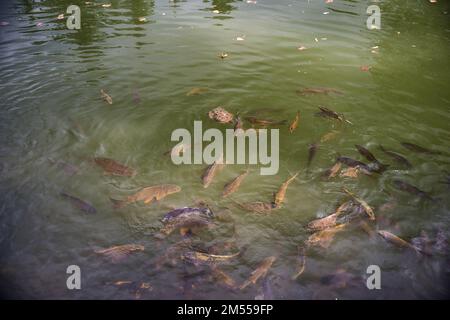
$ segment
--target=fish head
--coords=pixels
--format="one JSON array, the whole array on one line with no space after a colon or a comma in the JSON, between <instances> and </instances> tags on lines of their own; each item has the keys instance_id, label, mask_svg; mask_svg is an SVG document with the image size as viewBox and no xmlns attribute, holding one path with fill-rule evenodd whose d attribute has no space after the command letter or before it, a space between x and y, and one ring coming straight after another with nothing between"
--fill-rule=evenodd
<instances>
[{"instance_id":1,"label":"fish head","mask_svg":"<svg viewBox=\"0 0 450 320\"><path fill-rule=\"evenodd\" d=\"M214 214L212 210L208 207L204 207L199 210L209 218L214 218L215 215Z\"/></svg>"},{"instance_id":2,"label":"fish head","mask_svg":"<svg viewBox=\"0 0 450 320\"><path fill-rule=\"evenodd\" d=\"M169 194L176 193L181 191L181 187L180 187L177 185L168 185L167 187L167 191Z\"/></svg>"}]
</instances>

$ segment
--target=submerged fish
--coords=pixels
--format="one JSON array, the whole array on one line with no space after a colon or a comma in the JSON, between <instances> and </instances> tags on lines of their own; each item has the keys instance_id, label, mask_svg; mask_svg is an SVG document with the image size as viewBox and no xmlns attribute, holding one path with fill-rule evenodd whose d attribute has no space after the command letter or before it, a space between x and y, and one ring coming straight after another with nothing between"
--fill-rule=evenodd
<instances>
[{"instance_id":1,"label":"submerged fish","mask_svg":"<svg viewBox=\"0 0 450 320\"><path fill-rule=\"evenodd\" d=\"M165 214L162 220L163 223L167 223L171 221L174 221L178 219L182 219L188 217L198 217L208 219L212 219L214 216L213 212L208 208L206 207L182 207L184 208L179 208L171 211Z\"/></svg>"},{"instance_id":2,"label":"submerged fish","mask_svg":"<svg viewBox=\"0 0 450 320\"><path fill-rule=\"evenodd\" d=\"M137 173L134 169L120 163L112 159L108 158L101 157L98 157L94 158L95 165L96 164L102 168L105 172L105 173L120 176L126 176L130 177L135 175Z\"/></svg>"},{"instance_id":3,"label":"submerged fish","mask_svg":"<svg viewBox=\"0 0 450 320\"><path fill-rule=\"evenodd\" d=\"M233 193L237 190L244 179L248 174L249 170L247 169L246 171L238 176L230 182L229 183L225 185L222 195L224 197L226 197Z\"/></svg>"},{"instance_id":4,"label":"submerged fish","mask_svg":"<svg viewBox=\"0 0 450 320\"><path fill-rule=\"evenodd\" d=\"M377 231L380 236L387 241L392 243L400 247L404 247L412 249L418 253L422 253L422 252L418 247L414 246L408 242L393 234L385 230L379 230Z\"/></svg>"},{"instance_id":5,"label":"submerged fish","mask_svg":"<svg viewBox=\"0 0 450 320\"><path fill-rule=\"evenodd\" d=\"M335 138L340 132L335 130L332 131L325 134L320 138L320 142L323 143L331 140Z\"/></svg>"},{"instance_id":6,"label":"submerged fish","mask_svg":"<svg viewBox=\"0 0 450 320\"><path fill-rule=\"evenodd\" d=\"M381 145L379 145L379 149L383 152L388 155L392 158L398 163L406 167L407 168L411 168L412 166L412 164L404 157L399 154L392 151L387 150Z\"/></svg>"},{"instance_id":7,"label":"submerged fish","mask_svg":"<svg viewBox=\"0 0 450 320\"><path fill-rule=\"evenodd\" d=\"M274 300L274 296L272 288L269 277L265 277L262 283L262 285L259 291L258 295L255 296L255 300Z\"/></svg>"},{"instance_id":8,"label":"submerged fish","mask_svg":"<svg viewBox=\"0 0 450 320\"><path fill-rule=\"evenodd\" d=\"M212 270L212 274L213 278L221 284L228 288L233 289L235 289L237 286L235 280L223 271L216 267L213 267Z\"/></svg>"},{"instance_id":9,"label":"submerged fish","mask_svg":"<svg viewBox=\"0 0 450 320\"><path fill-rule=\"evenodd\" d=\"M84 212L91 214L95 214L97 211L91 204L74 196L68 194L64 192L61 192L60 195L65 198L69 200L73 206L79 209Z\"/></svg>"},{"instance_id":10,"label":"submerged fish","mask_svg":"<svg viewBox=\"0 0 450 320\"><path fill-rule=\"evenodd\" d=\"M281 185L278 191L275 195L274 198L274 202L273 202L276 208L279 208L284 200L287 189L290 183L298 176L299 172L298 172L295 174Z\"/></svg>"},{"instance_id":11,"label":"submerged fish","mask_svg":"<svg viewBox=\"0 0 450 320\"><path fill-rule=\"evenodd\" d=\"M329 228L316 232L309 236L305 243L307 246L311 246L318 245L324 248L328 248L334 238L335 234L343 229L346 225L347 224L341 224L336 226Z\"/></svg>"},{"instance_id":12,"label":"submerged fish","mask_svg":"<svg viewBox=\"0 0 450 320\"><path fill-rule=\"evenodd\" d=\"M217 173L224 165L223 163L218 163L220 162L216 161L214 163L208 166L202 176L202 179L203 187L206 188L208 187Z\"/></svg>"},{"instance_id":13,"label":"submerged fish","mask_svg":"<svg viewBox=\"0 0 450 320\"><path fill-rule=\"evenodd\" d=\"M292 275L292 280L296 280L304 271L305 270L306 258L305 253L305 249L302 245L300 248L299 246L299 255L298 253L299 259L299 265L297 270L293 276Z\"/></svg>"},{"instance_id":14,"label":"submerged fish","mask_svg":"<svg viewBox=\"0 0 450 320\"><path fill-rule=\"evenodd\" d=\"M240 203L234 200L231 200L234 202L240 207L245 210L252 212L254 212L260 214L264 214L269 213L273 210L277 208L274 203L260 202L256 202Z\"/></svg>"},{"instance_id":15,"label":"submerged fish","mask_svg":"<svg viewBox=\"0 0 450 320\"><path fill-rule=\"evenodd\" d=\"M309 145L308 150L308 156L307 167L309 167L317 151L318 147L319 146L315 143L313 143Z\"/></svg>"},{"instance_id":16,"label":"submerged fish","mask_svg":"<svg viewBox=\"0 0 450 320\"><path fill-rule=\"evenodd\" d=\"M349 167L355 168L359 168L363 173L367 175L371 175L372 174L369 166L366 164L360 161L347 157L343 156L339 156L336 161L337 161Z\"/></svg>"},{"instance_id":17,"label":"submerged fish","mask_svg":"<svg viewBox=\"0 0 450 320\"><path fill-rule=\"evenodd\" d=\"M341 168L342 167L342 163L338 161L332 166L332 167L328 169L323 173L323 177L327 178L331 178L335 177Z\"/></svg>"},{"instance_id":18,"label":"submerged fish","mask_svg":"<svg viewBox=\"0 0 450 320\"><path fill-rule=\"evenodd\" d=\"M336 226L338 222L338 218L344 213L348 211L353 205L354 204L350 201L346 201L338 207L334 213L323 218L316 219L312 221L308 224L306 228L310 231L319 231Z\"/></svg>"},{"instance_id":19,"label":"submerged fish","mask_svg":"<svg viewBox=\"0 0 450 320\"><path fill-rule=\"evenodd\" d=\"M393 180L393 182L394 186L398 189L409 193L415 195L429 200L433 200L433 199L430 194L424 191L423 191L416 187L410 184L400 180Z\"/></svg>"},{"instance_id":20,"label":"submerged fish","mask_svg":"<svg viewBox=\"0 0 450 320\"><path fill-rule=\"evenodd\" d=\"M295 118L291 124L290 124L289 128L289 132L291 133L295 132L294 131L298 126L299 120L299 116L300 118L299 112L297 112Z\"/></svg>"},{"instance_id":21,"label":"submerged fish","mask_svg":"<svg viewBox=\"0 0 450 320\"><path fill-rule=\"evenodd\" d=\"M155 236L158 239L163 239L174 231L179 230L182 236L190 235L202 229L208 228L212 228L215 224L207 218L201 217L194 217L184 216L186 217L181 217L177 219L174 219L165 224Z\"/></svg>"},{"instance_id":22,"label":"submerged fish","mask_svg":"<svg viewBox=\"0 0 450 320\"><path fill-rule=\"evenodd\" d=\"M360 145L355 145L355 146L359 153L363 155L367 160L372 162L370 167L371 171L373 171L381 173L386 170L389 166L384 164L380 163L371 152L362 146Z\"/></svg>"},{"instance_id":23,"label":"submerged fish","mask_svg":"<svg viewBox=\"0 0 450 320\"><path fill-rule=\"evenodd\" d=\"M176 185L166 184L158 185L154 186L146 187L134 194L129 196L124 200L118 200L110 198L114 205L114 208L120 208L130 203L141 201L145 204L149 204L153 201L158 201L171 194L181 191L180 187Z\"/></svg>"},{"instance_id":24,"label":"submerged fish","mask_svg":"<svg viewBox=\"0 0 450 320\"><path fill-rule=\"evenodd\" d=\"M370 220L375 220L375 214L372 208L362 199L358 197L354 194L345 188L343 188L344 192L346 193L363 207L365 212L366 212L369 217Z\"/></svg>"},{"instance_id":25,"label":"submerged fish","mask_svg":"<svg viewBox=\"0 0 450 320\"><path fill-rule=\"evenodd\" d=\"M113 101L111 96L108 94L102 89L100 90L101 96L101 98L106 102L111 105L112 105Z\"/></svg>"},{"instance_id":26,"label":"submerged fish","mask_svg":"<svg viewBox=\"0 0 450 320\"><path fill-rule=\"evenodd\" d=\"M237 252L233 254L229 255L223 255L209 254L201 252L195 251L190 251L188 252L187 252L182 255L182 259L188 262L192 263L196 265L203 264L215 264L228 261L233 258L237 257L240 253L241 252Z\"/></svg>"},{"instance_id":27,"label":"submerged fish","mask_svg":"<svg viewBox=\"0 0 450 320\"><path fill-rule=\"evenodd\" d=\"M76 166L66 162L60 160L56 161L50 158L48 160L53 164L64 171L64 173L71 176L77 174L79 171L79 167Z\"/></svg>"},{"instance_id":28,"label":"submerged fish","mask_svg":"<svg viewBox=\"0 0 450 320\"><path fill-rule=\"evenodd\" d=\"M249 278L239 287L241 291L251 284L256 284L259 278L266 276L266 275L268 271L271 267L274 262L275 262L276 258L275 256L272 256L265 258L259 265L251 274Z\"/></svg>"},{"instance_id":29,"label":"submerged fish","mask_svg":"<svg viewBox=\"0 0 450 320\"><path fill-rule=\"evenodd\" d=\"M137 251L144 251L144 248L145 249L143 245L133 244L125 244L127 245L123 245L111 247L106 249L100 250L95 251L95 253L103 255L109 258L114 262L117 262L123 259L131 253Z\"/></svg>"},{"instance_id":30,"label":"submerged fish","mask_svg":"<svg viewBox=\"0 0 450 320\"><path fill-rule=\"evenodd\" d=\"M189 96L200 95L209 91L209 89L208 88L196 87L194 88L193 88L185 94L187 95L185 96Z\"/></svg>"},{"instance_id":31,"label":"submerged fish","mask_svg":"<svg viewBox=\"0 0 450 320\"><path fill-rule=\"evenodd\" d=\"M272 125L283 125L287 123L287 120L283 120L277 121L279 120L263 119L259 119L253 116L249 116L244 118L246 119L246 120L255 125L269 126Z\"/></svg>"},{"instance_id":32,"label":"submerged fish","mask_svg":"<svg viewBox=\"0 0 450 320\"><path fill-rule=\"evenodd\" d=\"M418 153L429 154L439 155L442 154L441 152L437 151L430 150L412 143L404 142L402 142L401 145L406 148L410 150Z\"/></svg>"},{"instance_id":33,"label":"submerged fish","mask_svg":"<svg viewBox=\"0 0 450 320\"><path fill-rule=\"evenodd\" d=\"M328 94L332 93L337 94L342 94L342 92L336 89L332 88L321 87L318 87L314 88L307 88L296 90L297 94L302 96L316 94Z\"/></svg>"}]
</instances>

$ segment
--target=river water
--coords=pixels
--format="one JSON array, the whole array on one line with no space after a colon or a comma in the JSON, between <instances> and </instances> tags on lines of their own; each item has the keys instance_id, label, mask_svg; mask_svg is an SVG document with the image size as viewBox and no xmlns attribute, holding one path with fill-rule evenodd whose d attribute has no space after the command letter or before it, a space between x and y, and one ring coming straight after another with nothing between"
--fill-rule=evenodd
<instances>
[{"instance_id":1,"label":"river water","mask_svg":"<svg viewBox=\"0 0 450 320\"><path fill-rule=\"evenodd\" d=\"M450 222L448 179L450 124L450 6L448 1L406 0L375 1L336 0L328 4L321 0L206 1L117 0L101 2L43 1L2 1L0 13L0 180L0 292L5 298L57 299L216 299L254 299L265 287L265 298L290 299L436 299L450 296L448 239ZM254 165L238 191L229 198L239 202L268 201L290 175L300 170L299 177L290 184L282 207L265 216L241 210L232 200L219 197L225 184L245 169L247 165L226 165L205 190L200 179L206 165L174 165L165 153L175 144L169 138L176 128L192 129L195 120L203 121L204 128L232 128L209 120L207 111L223 105L229 112L291 122L299 110L299 127L291 134L286 126L280 126L280 167L277 175L259 175L259 167ZM179 259L179 252L170 260L161 262L166 250L183 239L177 231L163 240L153 237L162 225L160 219L172 207L192 206L197 200L204 200L214 211L227 213L213 227L188 238L198 251L231 240L235 249L217 252L223 254L241 250L241 254L219 267L239 285L244 282L263 259L271 255L277 258L264 278L242 290L228 288L211 275L211 267L193 265ZM354 222L337 234L328 248L314 246L307 249L305 271L295 280L290 279L299 266L298 249L311 234L304 227L313 220L331 213L345 198L344 186L372 205L378 220L369 223L373 230L387 230L409 242L425 233L430 239L431 255L424 255L390 244L377 235L370 237ZM355 143L364 146L390 167L382 175L320 179L321 173L332 165L339 154L367 162L355 149ZM134 203L114 210L108 197L123 198L143 187L165 183L178 184L183 190L153 204ZM109 157L138 170L133 178L107 175L91 161L95 157ZM114 263L94 251L114 246L135 243L146 248ZM71 3L81 6L81 30L68 30L64 19L56 19ZM60 195L61 190L89 202L96 208L97 214L85 214ZM373 3L381 8L381 30L368 30L366 8ZM394 179L405 181L431 194L432 200L423 199L395 188ZM367 266L378 265L381 271L381 290L369 290L366 286ZM81 290L67 290L68 265L81 267ZM322 105L345 115L352 125L314 115ZM377 147L381 145L404 156L413 164L409 169L397 164ZM298 95L298 90L314 87L334 88L341 93ZM402 147L401 142L411 142L442 154L420 154ZM318 143L317 154L307 171L308 145ZM101 99L100 89L104 89L114 100L111 106ZM199 95L186 95L193 88L208 88ZM321 137L331 132L337 132L327 141ZM222 51L229 54L224 60L218 57Z\"/></svg>"}]
</instances>

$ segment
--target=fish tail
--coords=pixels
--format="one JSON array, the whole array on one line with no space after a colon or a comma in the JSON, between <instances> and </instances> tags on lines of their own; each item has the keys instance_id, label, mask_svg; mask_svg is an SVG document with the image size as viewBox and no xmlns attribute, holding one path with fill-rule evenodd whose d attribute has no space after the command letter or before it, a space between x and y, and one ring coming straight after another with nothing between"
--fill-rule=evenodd
<instances>
[{"instance_id":1,"label":"fish tail","mask_svg":"<svg viewBox=\"0 0 450 320\"><path fill-rule=\"evenodd\" d=\"M113 204L114 209L118 209L124 207L127 202L126 200L121 200L110 198L110 200Z\"/></svg>"}]
</instances>

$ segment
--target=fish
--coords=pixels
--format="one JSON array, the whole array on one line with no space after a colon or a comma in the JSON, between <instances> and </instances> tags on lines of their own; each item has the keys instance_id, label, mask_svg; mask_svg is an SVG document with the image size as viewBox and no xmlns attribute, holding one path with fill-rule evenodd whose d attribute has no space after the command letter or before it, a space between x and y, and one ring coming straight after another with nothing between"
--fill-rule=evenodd
<instances>
[{"instance_id":1,"label":"fish","mask_svg":"<svg viewBox=\"0 0 450 320\"><path fill-rule=\"evenodd\" d=\"M250 276L239 288L241 290L245 289L247 287L252 284L256 284L259 278L264 277L265 277L272 265L276 260L276 256L269 256L262 261L256 269L252 272Z\"/></svg>"},{"instance_id":2,"label":"fish","mask_svg":"<svg viewBox=\"0 0 450 320\"><path fill-rule=\"evenodd\" d=\"M208 166L204 172L201 178L202 178L203 187L206 188L208 187L217 173L224 165L224 164L217 161L214 161L214 163Z\"/></svg>"},{"instance_id":3,"label":"fish","mask_svg":"<svg viewBox=\"0 0 450 320\"><path fill-rule=\"evenodd\" d=\"M184 153L190 149L191 149L191 145L190 144L186 144L183 143L175 145L171 150L165 152L164 155L169 155L172 157L178 156L182 156Z\"/></svg>"},{"instance_id":4,"label":"fish","mask_svg":"<svg viewBox=\"0 0 450 320\"><path fill-rule=\"evenodd\" d=\"M299 250L298 258L299 256L299 265L297 270L291 279L294 280L295 280L303 273L305 269L306 259L305 252L305 248L302 246L300 246L298 252Z\"/></svg>"},{"instance_id":5,"label":"fish","mask_svg":"<svg viewBox=\"0 0 450 320\"><path fill-rule=\"evenodd\" d=\"M319 231L336 226L338 221L338 219L342 214L347 212L353 205L352 201L347 201L343 203L335 210L335 212L323 218L316 219L308 223L307 227L308 231Z\"/></svg>"},{"instance_id":6,"label":"fish","mask_svg":"<svg viewBox=\"0 0 450 320\"><path fill-rule=\"evenodd\" d=\"M254 212L260 214L264 214L269 213L273 210L277 208L276 207L274 203L262 202L258 202L260 201L254 202L240 203L232 199L232 201L236 203L238 206L247 211Z\"/></svg>"},{"instance_id":7,"label":"fish","mask_svg":"<svg viewBox=\"0 0 450 320\"><path fill-rule=\"evenodd\" d=\"M291 133L295 132L294 131L298 126L300 116L299 112L297 112L295 118L291 124L290 124L289 128L289 132Z\"/></svg>"},{"instance_id":8,"label":"fish","mask_svg":"<svg viewBox=\"0 0 450 320\"><path fill-rule=\"evenodd\" d=\"M348 157L340 156L335 160L349 167L358 168L365 174L368 175L372 175L372 173L369 166L366 164L362 162Z\"/></svg>"},{"instance_id":9,"label":"fish","mask_svg":"<svg viewBox=\"0 0 450 320\"><path fill-rule=\"evenodd\" d=\"M374 220L376 219L375 214L373 210L367 203L367 202L360 198L359 198L354 194L347 189L345 188L343 188L344 192L346 193L357 202L364 208L364 210L369 217L370 220Z\"/></svg>"},{"instance_id":10,"label":"fish","mask_svg":"<svg viewBox=\"0 0 450 320\"><path fill-rule=\"evenodd\" d=\"M226 184L222 193L222 197L226 197L235 192L236 192L242 182L249 172L248 168L246 171L238 176L230 182Z\"/></svg>"},{"instance_id":11,"label":"fish","mask_svg":"<svg viewBox=\"0 0 450 320\"><path fill-rule=\"evenodd\" d=\"M290 183L298 176L299 172L298 172L295 174L281 185L278 191L275 195L274 198L274 202L273 202L276 208L279 208L284 200L287 189Z\"/></svg>"},{"instance_id":12,"label":"fish","mask_svg":"<svg viewBox=\"0 0 450 320\"><path fill-rule=\"evenodd\" d=\"M337 161L333 166L325 171L322 176L329 179L335 177L341 168L342 167L342 163Z\"/></svg>"},{"instance_id":13,"label":"fish","mask_svg":"<svg viewBox=\"0 0 450 320\"><path fill-rule=\"evenodd\" d=\"M200 95L209 91L209 89L208 88L196 87L194 88L193 88L185 94L187 95L185 96L189 96Z\"/></svg>"},{"instance_id":14,"label":"fish","mask_svg":"<svg viewBox=\"0 0 450 320\"><path fill-rule=\"evenodd\" d=\"M213 278L221 284L228 288L233 289L237 288L237 284L235 280L223 271L216 267L213 267L212 270L212 274Z\"/></svg>"},{"instance_id":15,"label":"fish","mask_svg":"<svg viewBox=\"0 0 450 320\"><path fill-rule=\"evenodd\" d=\"M112 105L113 101L111 96L108 94L102 89L100 90L101 96L101 98L106 102L111 105Z\"/></svg>"},{"instance_id":16,"label":"fish","mask_svg":"<svg viewBox=\"0 0 450 320\"><path fill-rule=\"evenodd\" d=\"M100 250L96 250L95 253L103 255L109 258L114 262L118 262L123 259L131 253L137 251L144 251L145 247L143 245L135 244L128 244L124 245L115 246L105 249Z\"/></svg>"},{"instance_id":17,"label":"fish","mask_svg":"<svg viewBox=\"0 0 450 320\"><path fill-rule=\"evenodd\" d=\"M392 158L398 163L406 167L407 168L412 168L412 164L404 157L399 154L392 151L387 150L381 145L379 145L379 149L383 152L388 155Z\"/></svg>"},{"instance_id":18,"label":"fish","mask_svg":"<svg viewBox=\"0 0 450 320\"><path fill-rule=\"evenodd\" d=\"M274 125L283 125L287 123L287 120L279 120L263 119L259 119L253 116L249 116L244 118L246 119L246 120L255 125L269 126Z\"/></svg>"},{"instance_id":19,"label":"fish","mask_svg":"<svg viewBox=\"0 0 450 320\"><path fill-rule=\"evenodd\" d=\"M64 192L61 192L60 195L71 202L72 205L77 208L86 213L93 214L97 213L97 210L89 203L74 196L68 194Z\"/></svg>"},{"instance_id":20,"label":"fish","mask_svg":"<svg viewBox=\"0 0 450 320\"><path fill-rule=\"evenodd\" d=\"M325 134L320 138L320 142L323 143L331 140L335 138L340 132L335 130L332 131Z\"/></svg>"},{"instance_id":21,"label":"fish","mask_svg":"<svg viewBox=\"0 0 450 320\"><path fill-rule=\"evenodd\" d=\"M359 167L351 167L342 171L340 175L342 177L346 177L357 178L360 170Z\"/></svg>"},{"instance_id":22,"label":"fish","mask_svg":"<svg viewBox=\"0 0 450 320\"><path fill-rule=\"evenodd\" d=\"M150 204L153 200L158 201L171 194L181 191L181 187L171 184L164 184L160 185L151 186L143 188L139 191L123 200L109 199L113 202L114 208L121 208L130 203L142 201L146 204Z\"/></svg>"},{"instance_id":23,"label":"fish","mask_svg":"<svg viewBox=\"0 0 450 320\"><path fill-rule=\"evenodd\" d=\"M197 232L199 230L206 228L212 228L215 224L210 221L209 219L200 217L192 217L186 216L188 217L182 217L173 220L167 223L161 228L159 232L154 235L156 239L163 239L174 231L179 230L181 235L184 236L190 235Z\"/></svg>"},{"instance_id":24,"label":"fish","mask_svg":"<svg viewBox=\"0 0 450 320\"><path fill-rule=\"evenodd\" d=\"M318 147L319 146L315 143L313 143L309 145L308 150L308 156L307 167L309 167L317 151Z\"/></svg>"},{"instance_id":25,"label":"fish","mask_svg":"<svg viewBox=\"0 0 450 320\"><path fill-rule=\"evenodd\" d=\"M165 214L162 220L163 223L167 223L173 221L189 217L197 217L201 218L210 219L214 218L214 214L213 213L209 208L205 207L182 207L184 208L179 208L171 211Z\"/></svg>"},{"instance_id":26,"label":"fish","mask_svg":"<svg viewBox=\"0 0 450 320\"><path fill-rule=\"evenodd\" d=\"M441 155L442 153L438 151L436 151L430 150L415 144L406 142L401 142L401 145L407 149L414 152L425 154L437 155Z\"/></svg>"},{"instance_id":27,"label":"fish","mask_svg":"<svg viewBox=\"0 0 450 320\"><path fill-rule=\"evenodd\" d=\"M122 164L114 160L109 158L99 157L95 157L94 160L95 164L99 166L108 174L120 176L125 176L130 177L135 175L136 171L132 168Z\"/></svg>"},{"instance_id":28,"label":"fish","mask_svg":"<svg viewBox=\"0 0 450 320\"><path fill-rule=\"evenodd\" d=\"M308 247L311 246L318 245L324 248L328 248L333 240L336 233L340 231L345 227L348 225L346 224L342 224L329 228L316 232L309 236L305 243Z\"/></svg>"},{"instance_id":29,"label":"fish","mask_svg":"<svg viewBox=\"0 0 450 320\"><path fill-rule=\"evenodd\" d=\"M314 88L310 87L312 88L307 88L296 90L297 94L303 96L315 94L325 94L327 95L331 93L335 94L339 94L339 95L343 94L342 92L338 90L333 88L319 87Z\"/></svg>"},{"instance_id":30,"label":"fish","mask_svg":"<svg viewBox=\"0 0 450 320\"><path fill-rule=\"evenodd\" d=\"M359 285L360 282L361 284L361 279L353 274L349 273L343 269L338 269L335 273L329 274L324 276L320 278L320 283L332 289L342 289L347 287L348 286L354 286Z\"/></svg>"},{"instance_id":31,"label":"fish","mask_svg":"<svg viewBox=\"0 0 450 320\"><path fill-rule=\"evenodd\" d=\"M341 121L342 122L344 121L349 123L352 124L351 122L345 119L343 115L336 112L328 108L323 106L319 106L320 112L317 113L318 116L321 116L330 118Z\"/></svg>"},{"instance_id":32,"label":"fish","mask_svg":"<svg viewBox=\"0 0 450 320\"><path fill-rule=\"evenodd\" d=\"M195 265L204 264L215 264L225 262L230 260L240 255L241 252L239 251L233 254L227 255L222 255L210 254L197 251L190 251L183 254L182 254L181 258L185 261L189 262Z\"/></svg>"},{"instance_id":33,"label":"fish","mask_svg":"<svg viewBox=\"0 0 450 320\"><path fill-rule=\"evenodd\" d=\"M355 145L355 146L359 153L363 155L367 160L372 162L372 165L371 170L377 172L381 173L385 171L389 166L390 165L386 165L379 162L371 152L367 149L360 145Z\"/></svg>"},{"instance_id":34,"label":"fish","mask_svg":"<svg viewBox=\"0 0 450 320\"><path fill-rule=\"evenodd\" d=\"M404 247L412 249L418 253L422 253L424 252L417 247L404 240L390 232L385 230L378 230L377 232L383 239L400 247Z\"/></svg>"},{"instance_id":35,"label":"fish","mask_svg":"<svg viewBox=\"0 0 450 320\"><path fill-rule=\"evenodd\" d=\"M432 196L428 193L424 191L423 191L416 187L406 182L399 180L395 179L397 180L393 180L393 182L394 186L398 189L420 197L423 198L430 200L434 200Z\"/></svg>"},{"instance_id":36,"label":"fish","mask_svg":"<svg viewBox=\"0 0 450 320\"><path fill-rule=\"evenodd\" d=\"M238 130L239 129L244 130L242 118L238 115L237 115L235 119L234 131Z\"/></svg>"}]
</instances>

